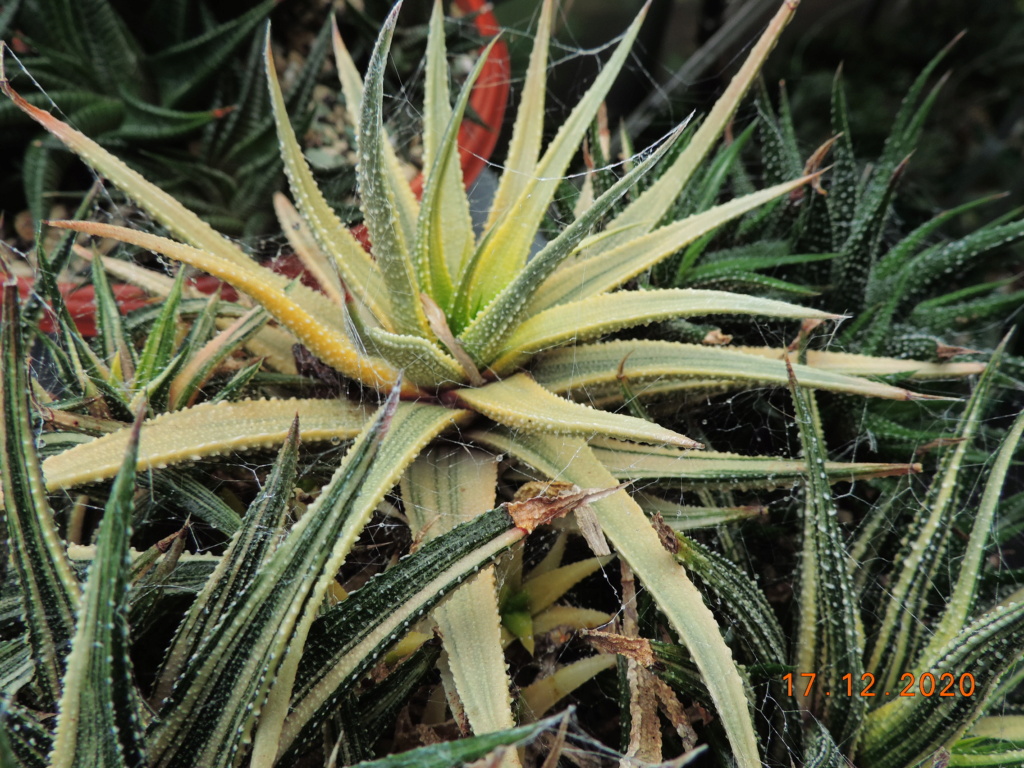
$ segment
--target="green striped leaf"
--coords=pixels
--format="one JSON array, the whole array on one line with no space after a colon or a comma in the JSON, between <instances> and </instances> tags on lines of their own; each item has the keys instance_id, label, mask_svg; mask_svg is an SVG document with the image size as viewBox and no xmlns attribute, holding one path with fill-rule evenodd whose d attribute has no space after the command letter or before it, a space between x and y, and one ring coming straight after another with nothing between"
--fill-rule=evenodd
<instances>
[{"instance_id":1,"label":"green striped leaf","mask_svg":"<svg viewBox=\"0 0 1024 768\"><path fill-rule=\"evenodd\" d=\"M129 654L128 607L129 544L131 533L135 470L142 411L140 410L119 472L114 482L98 533L98 543L78 609L76 630L67 663L50 761L51 768L132 768L143 762L142 726L138 718L139 708Z\"/></svg>"},{"instance_id":2,"label":"green striped leaf","mask_svg":"<svg viewBox=\"0 0 1024 768\"><path fill-rule=\"evenodd\" d=\"M343 556L336 557L338 536L364 488L380 444L392 421L397 403L397 390L352 447L331 482L256 575L227 608L221 621L205 636L196 653L187 660L148 737L147 758L153 767L182 768L199 764L216 768L233 765L263 706L293 640L300 618L316 611ZM299 654L305 637L301 637L293 653Z\"/></svg>"},{"instance_id":3,"label":"green striped leaf","mask_svg":"<svg viewBox=\"0 0 1024 768\"><path fill-rule=\"evenodd\" d=\"M421 616L449 592L511 545L519 541L535 527L571 510L573 505L555 505L544 510L540 518L532 519L519 516L523 505L514 502L483 513L440 536L430 540L394 567L374 577L361 589L328 611L314 623L300 664L289 715L282 733L279 760L288 765L287 756L297 757L348 686ZM587 497L581 494L574 504L586 503Z\"/></svg>"},{"instance_id":4,"label":"green striped leaf","mask_svg":"<svg viewBox=\"0 0 1024 768\"><path fill-rule=\"evenodd\" d=\"M239 318L199 349L195 351L169 384L168 401L171 409L176 410L193 403L198 396L200 389L210 378L221 363L236 350L259 332L267 323L269 316L261 307L256 307L245 315Z\"/></svg>"},{"instance_id":5,"label":"green striped leaf","mask_svg":"<svg viewBox=\"0 0 1024 768\"><path fill-rule=\"evenodd\" d=\"M198 651L206 636L227 613L228 607L252 581L270 556L274 546L284 535L285 516L295 479L299 438L299 420L296 416L271 473L258 496L249 507L242 528L235 534L230 545L179 627L165 659L152 697L158 705L166 699L188 659Z\"/></svg>"},{"instance_id":6,"label":"green striped leaf","mask_svg":"<svg viewBox=\"0 0 1024 768\"><path fill-rule=\"evenodd\" d=\"M357 768L451 768L487 758L490 765L497 757L499 748L520 744L524 747L546 730L554 730L564 716L558 715L532 724L504 731L422 747L376 760L357 763ZM509 754L503 750L501 754Z\"/></svg>"},{"instance_id":7,"label":"green striped leaf","mask_svg":"<svg viewBox=\"0 0 1024 768\"><path fill-rule=\"evenodd\" d=\"M36 665L35 683L39 690L42 703L48 705L56 702L60 696L64 659L75 631L75 611L81 591L68 561L47 500L30 415L27 361L20 330L17 285L10 282L3 285L2 345L0 353L0 479L4 495L6 524L12 567L21 591L22 612Z\"/></svg>"},{"instance_id":8,"label":"green striped leaf","mask_svg":"<svg viewBox=\"0 0 1024 768\"><path fill-rule=\"evenodd\" d=\"M683 535L677 535L679 548L675 555L677 560L695 576L699 587L709 594L709 603L721 611L727 625L734 628L740 638L744 657L748 663L784 665L787 658L785 637L773 610L766 600L762 591L740 567L723 556Z\"/></svg>"},{"instance_id":9,"label":"green striped leaf","mask_svg":"<svg viewBox=\"0 0 1024 768\"><path fill-rule=\"evenodd\" d=\"M309 627L316 617L322 597L371 516L384 497L395 485L404 471L429 443L444 430L464 424L471 415L467 412L424 403L409 402L399 404L392 419L391 425L363 482L362 492L355 499L336 532L322 541L331 541L331 552L316 587L318 598L308 601L289 648L288 655L282 664L261 717L253 748L252 767L271 766L279 751L280 733L289 710L289 701L293 683ZM346 470L347 462L338 471L292 532L293 537L313 514L338 504L339 483Z\"/></svg>"},{"instance_id":10,"label":"green striped leaf","mask_svg":"<svg viewBox=\"0 0 1024 768\"><path fill-rule=\"evenodd\" d=\"M864 640L859 613L860 607L853 583L852 564L847 555L826 470L827 452L822 433L820 414L813 394L800 388L791 367L791 391L807 468L804 493L803 532L798 593L798 625L794 660L797 674L812 672L822 678L812 691L811 698L800 703L827 726L836 743L848 754L854 750L866 707L866 698L840 695L844 675L859 682L864 671L863 649Z\"/></svg>"},{"instance_id":11,"label":"green striped leaf","mask_svg":"<svg viewBox=\"0 0 1024 768\"><path fill-rule=\"evenodd\" d=\"M1007 434L991 468L981 500L975 513L967 548L962 557L951 564L957 575L952 595L946 603L943 614L931 637L914 667L926 669L931 666L939 649L949 643L967 621L972 607L976 601L978 585L984 565L984 556L991 537L991 529L999 505L1000 497L1007 474L1024 431L1024 411L1017 418Z\"/></svg>"},{"instance_id":12,"label":"green striped leaf","mask_svg":"<svg viewBox=\"0 0 1024 768\"><path fill-rule=\"evenodd\" d=\"M957 511L960 475L972 439L979 427L1000 358L1005 345L1005 339L993 354L966 407L957 432L958 442L945 450L939 469L921 505L921 512L910 517L908 529L901 542L900 553L895 562L895 570L887 590L884 618L871 646L866 668L876 675L881 686L895 687L900 675L908 671L923 649L921 618L927 609L928 591L939 569L947 567L945 559L953 516Z\"/></svg>"},{"instance_id":13,"label":"green striped leaf","mask_svg":"<svg viewBox=\"0 0 1024 768\"><path fill-rule=\"evenodd\" d=\"M937 662L927 670L919 670L915 679L927 671L938 681L947 673L957 682L957 689L952 697L931 696L895 697L868 715L855 763L866 768L902 768L908 765L917 765L941 747L952 745L983 712L1002 677L1024 651L1024 602L1017 602L986 613L966 627L939 652ZM976 686L971 692L968 681L964 683L971 696L961 695L958 684L970 674Z\"/></svg>"}]
</instances>

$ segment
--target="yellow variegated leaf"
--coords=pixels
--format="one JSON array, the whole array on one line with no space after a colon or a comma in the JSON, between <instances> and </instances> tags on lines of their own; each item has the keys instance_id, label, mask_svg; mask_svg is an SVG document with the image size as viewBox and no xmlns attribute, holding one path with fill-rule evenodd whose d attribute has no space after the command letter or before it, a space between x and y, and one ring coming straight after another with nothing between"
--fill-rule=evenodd
<instances>
[{"instance_id":1,"label":"yellow variegated leaf","mask_svg":"<svg viewBox=\"0 0 1024 768\"><path fill-rule=\"evenodd\" d=\"M738 768L760 768L761 762L744 684L717 622L683 568L664 547L641 509L623 489L591 503L603 531L616 550L642 582L677 632L681 643L689 650L706 684L733 751ZM493 430L486 434L496 438L506 451L550 478L568 481L584 488L611 488L616 481L583 441L544 434L501 434Z\"/></svg>"},{"instance_id":2,"label":"yellow variegated leaf","mask_svg":"<svg viewBox=\"0 0 1024 768\"><path fill-rule=\"evenodd\" d=\"M663 217L712 148L735 113L742 99L760 72L766 58L775 45L778 38L796 10L799 0L784 0L762 35L751 49L743 65L694 134L686 148L669 168L641 195L614 220L611 227L639 224L644 232L651 230ZM602 253L622 244L630 237L624 234L605 240L595 249L597 253Z\"/></svg>"},{"instance_id":3,"label":"yellow variegated leaf","mask_svg":"<svg viewBox=\"0 0 1024 768\"><path fill-rule=\"evenodd\" d=\"M226 261L241 264L248 264L251 260L244 252L169 194L150 182L88 137L44 111L29 104L11 87L4 70L4 62L0 56L0 89L24 112L50 132L104 177L108 179L176 236Z\"/></svg>"},{"instance_id":4,"label":"yellow variegated leaf","mask_svg":"<svg viewBox=\"0 0 1024 768\"><path fill-rule=\"evenodd\" d=\"M646 6L632 23L589 90L581 99L565 121L515 199L510 201L508 208L488 231L468 266L457 297L457 312L463 321L468 320L506 285L524 265L539 224L570 161L575 154L586 131L623 65L646 14Z\"/></svg>"},{"instance_id":5,"label":"yellow variegated leaf","mask_svg":"<svg viewBox=\"0 0 1024 768\"><path fill-rule=\"evenodd\" d=\"M655 166L680 136L678 131L604 191L584 213L544 246L486 307L482 309L460 333L460 339L466 352L475 360L489 360L500 349L508 336L528 314L525 310L538 288L551 275L586 242L587 235L633 185Z\"/></svg>"},{"instance_id":6,"label":"yellow variegated leaf","mask_svg":"<svg viewBox=\"0 0 1024 768\"><path fill-rule=\"evenodd\" d=\"M414 169L400 160L391 144L386 129L381 133L384 138L382 148L388 173L388 180L394 195L403 229L411 240L419 210L419 205L409 182L415 173ZM362 79L349 53L339 32L335 18L332 13L332 38L336 64L348 113L353 122L357 122L362 109L363 89Z\"/></svg>"},{"instance_id":7,"label":"yellow variegated leaf","mask_svg":"<svg viewBox=\"0 0 1024 768\"><path fill-rule=\"evenodd\" d=\"M603 671L616 667L617 657L613 654L598 654L559 667L555 672L524 687L520 692L528 717L532 720L540 718L562 699Z\"/></svg>"},{"instance_id":8,"label":"yellow variegated leaf","mask_svg":"<svg viewBox=\"0 0 1024 768\"><path fill-rule=\"evenodd\" d=\"M700 447L699 443L656 424L629 416L598 410L560 398L537 384L530 376L522 373L477 389L467 388L451 393L459 404L472 409L507 427L526 431L582 435L604 435L650 443L667 444L689 448Z\"/></svg>"},{"instance_id":9,"label":"yellow variegated leaf","mask_svg":"<svg viewBox=\"0 0 1024 768\"><path fill-rule=\"evenodd\" d=\"M532 49L507 155L503 165L504 169L488 215L485 229L490 230L511 208L513 201L519 199L537 163L543 133L548 53L554 4L552 0L544 0L540 11Z\"/></svg>"},{"instance_id":10,"label":"yellow variegated leaf","mask_svg":"<svg viewBox=\"0 0 1024 768\"><path fill-rule=\"evenodd\" d=\"M552 570L527 579L522 586L522 590L529 598L529 607L532 614L536 614L546 609L586 577L596 572L613 560L613 556L587 558Z\"/></svg>"},{"instance_id":11,"label":"yellow variegated leaf","mask_svg":"<svg viewBox=\"0 0 1024 768\"><path fill-rule=\"evenodd\" d=\"M357 137L357 174L360 191L360 206L372 244L374 256L390 296L393 325L396 332L431 338L431 333L418 298L421 290L410 250L415 239L415 220L406 223L396 192L395 170L388 165L385 147L389 145L383 126L382 110L384 73L400 5L396 5L385 21L373 50L366 76Z\"/></svg>"},{"instance_id":12,"label":"yellow variegated leaf","mask_svg":"<svg viewBox=\"0 0 1024 768\"><path fill-rule=\"evenodd\" d=\"M453 113L450 101L444 27L444 11L440 0L435 0L429 27L424 102L423 165L426 172L418 235L426 252L417 255L421 274L428 266L430 279L428 291L441 307L449 307L452 289L452 276L457 276L474 243L474 236L468 201L462 175L460 157L455 147L465 108L464 104ZM467 80L463 88L466 98L490 49L477 59L474 75Z\"/></svg>"},{"instance_id":13,"label":"yellow variegated leaf","mask_svg":"<svg viewBox=\"0 0 1024 768\"><path fill-rule=\"evenodd\" d=\"M900 375L914 379L940 379L961 377L980 374L987 365L981 362L949 362L937 363L906 359L868 356L859 354L821 350L806 350L806 367L854 376L887 376ZM746 354L780 360L783 360L784 350L761 347L742 347L731 347ZM786 353L794 364L797 359L796 353Z\"/></svg>"},{"instance_id":14,"label":"yellow variegated leaf","mask_svg":"<svg viewBox=\"0 0 1024 768\"><path fill-rule=\"evenodd\" d=\"M126 228L90 222L53 222L52 225L102 237L110 237L148 249L212 274L251 296L288 329L319 358L339 371L374 388L385 389L398 380L398 373L380 361L369 359L358 351L344 330L341 309L335 306L322 294L251 263L233 264L218 259L200 250L163 238ZM403 385L411 393L415 388Z\"/></svg>"},{"instance_id":15,"label":"yellow variegated leaf","mask_svg":"<svg viewBox=\"0 0 1024 768\"><path fill-rule=\"evenodd\" d=\"M594 438L591 442L592 453L612 474L621 479L643 478L670 481L674 487L741 490L790 486L806 474L807 468L804 461L760 456L747 456L723 452L682 450L668 446L639 445L614 439ZM896 476L920 471L920 464L857 463L827 462L824 468L831 482L849 482L858 478Z\"/></svg>"},{"instance_id":16,"label":"yellow variegated leaf","mask_svg":"<svg viewBox=\"0 0 1024 768\"><path fill-rule=\"evenodd\" d=\"M319 284L322 290L340 307L345 303L345 294L339 279L339 266L321 248L310 229L306 219L301 216L294 206L283 193L277 192L273 196L273 205L283 232L292 250L299 258L304 268Z\"/></svg>"},{"instance_id":17,"label":"yellow variegated leaf","mask_svg":"<svg viewBox=\"0 0 1024 768\"><path fill-rule=\"evenodd\" d=\"M326 201L315 181L292 129L274 65L268 30L265 55L265 63L274 116L282 157L292 193L314 236L327 253L332 255L342 277L381 323L388 328L390 323L388 294L379 270L362 246L343 224ZM330 281L321 281L321 285L330 285Z\"/></svg>"},{"instance_id":18,"label":"yellow variegated leaf","mask_svg":"<svg viewBox=\"0 0 1024 768\"><path fill-rule=\"evenodd\" d=\"M161 468L178 463L198 460L231 452L276 446L283 442L297 413L300 419L300 436L305 441L341 440L355 437L372 412L346 400L272 400L202 404L186 410L162 415L144 423L141 434L138 461L138 470ZM101 481L113 477L120 467L131 431L127 428L79 445L45 460L42 465L47 490L52 491Z\"/></svg>"},{"instance_id":19,"label":"yellow variegated leaf","mask_svg":"<svg viewBox=\"0 0 1024 768\"><path fill-rule=\"evenodd\" d=\"M747 354L736 349L664 341L626 340L576 346L540 354L530 372L542 386L554 392L584 395L590 389L604 390L619 385L619 377L625 375L632 384L669 378L708 380L721 379L731 382L764 383L786 386L788 382L785 362ZM900 400L924 398L900 387L795 363L793 367L800 387ZM784 350L776 350L780 358Z\"/></svg>"},{"instance_id":20,"label":"yellow variegated leaf","mask_svg":"<svg viewBox=\"0 0 1024 768\"><path fill-rule=\"evenodd\" d=\"M465 382L465 373L457 361L426 339L416 336L389 333L380 329L366 329L365 337L367 342L376 353L385 359L413 383L419 386L434 388L447 384Z\"/></svg>"},{"instance_id":21,"label":"yellow variegated leaf","mask_svg":"<svg viewBox=\"0 0 1024 768\"><path fill-rule=\"evenodd\" d=\"M553 307L523 322L508 339L498 358L489 364L498 373L510 370L537 352L573 341L586 341L617 330L673 317L701 316L711 314L754 314L774 317L793 318L838 319L836 315L775 300L711 290L685 289L666 289L653 291L627 291L595 296L578 301Z\"/></svg>"},{"instance_id":22,"label":"yellow variegated leaf","mask_svg":"<svg viewBox=\"0 0 1024 768\"><path fill-rule=\"evenodd\" d=\"M529 305L530 311L538 312L556 305L581 299L603 293L618 287L642 272L675 253L684 246L729 221L809 182L814 176L807 176L774 186L730 201L703 212L664 226L641 236L634 227L624 230L619 238L603 238L593 241L601 249L598 255L585 255L577 264L568 264L545 281ZM619 243L615 248L607 247L607 243L613 241Z\"/></svg>"}]
</instances>

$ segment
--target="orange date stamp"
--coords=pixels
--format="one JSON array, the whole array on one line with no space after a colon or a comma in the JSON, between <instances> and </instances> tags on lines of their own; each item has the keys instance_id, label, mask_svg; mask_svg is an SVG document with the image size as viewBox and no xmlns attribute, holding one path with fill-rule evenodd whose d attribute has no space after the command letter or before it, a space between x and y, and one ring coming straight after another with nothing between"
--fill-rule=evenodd
<instances>
[{"instance_id":1,"label":"orange date stamp","mask_svg":"<svg viewBox=\"0 0 1024 768\"><path fill-rule=\"evenodd\" d=\"M917 696L962 697L972 697L975 691L975 677L969 673L962 674L958 677L950 673L942 673L937 676L929 672L918 675L909 672L901 675L899 682L903 689L896 691L877 691L875 675L866 672L856 681L851 673L842 676L839 691L824 690L824 696L855 696L864 697L887 696L913 697ZM802 697L808 697L813 694L817 673L788 673L781 678L786 683L788 696L800 695L800 688L803 687Z\"/></svg>"}]
</instances>

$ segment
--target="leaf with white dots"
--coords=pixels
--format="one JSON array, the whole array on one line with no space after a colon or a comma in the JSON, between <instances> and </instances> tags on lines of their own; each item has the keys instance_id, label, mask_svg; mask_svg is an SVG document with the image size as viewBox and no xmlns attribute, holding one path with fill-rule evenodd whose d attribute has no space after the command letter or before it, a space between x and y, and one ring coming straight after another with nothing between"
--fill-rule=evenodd
<instances>
[{"instance_id":1,"label":"leaf with white dots","mask_svg":"<svg viewBox=\"0 0 1024 768\"><path fill-rule=\"evenodd\" d=\"M121 468L114 482L98 533L98 543L78 609L76 630L68 660L50 763L51 768L132 768L142 763L143 751L139 707L129 656L128 606L129 548L138 439L141 422L136 422Z\"/></svg>"}]
</instances>

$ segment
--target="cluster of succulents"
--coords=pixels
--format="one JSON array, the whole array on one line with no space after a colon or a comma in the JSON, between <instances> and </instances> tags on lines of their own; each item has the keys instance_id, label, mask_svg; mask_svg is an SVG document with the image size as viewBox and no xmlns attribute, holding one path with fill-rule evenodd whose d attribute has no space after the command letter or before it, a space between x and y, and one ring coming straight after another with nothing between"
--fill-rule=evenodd
<instances>
[{"instance_id":1,"label":"cluster of succulents","mask_svg":"<svg viewBox=\"0 0 1024 768\"><path fill-rule=\"evenodd\" d=\"M986 472L967 465L1000 379L1001 347L983 360L947 361L892 348L876 323L910 322L923 307L911 278L1018 236L1019 222L1000 222L944 249L927 243L934 224L880 249L899 155L917 140L924 111L909 105L875 180L858 187L851 147L840 140L831 177L820 170L823 151L802 163L786 121L763 109L768 187L756 189L738 161L753 129L714 151L797 4L784 1L713 110L612 172L594 120L645 19L643 11L619 40L599 76L544 147L545 81L554 2L543 3L503 171L481 231L474 228L458 136L493 41L453 95L441 1L434 2L426 46L421 175L416 185L384 128L385 73L399 6L386 18L363 77L338 35L332 36L344 100L354 115L362 232L353 232L321 194L294 130L267 38L263 51L268 105L293 199L273 198L281 228L304 269L302 281L273 272L99 142L37 107L0 77L8 99L152 217L149 230L89 218L46 222L53 247L38 247L36 291L21 298L13 281L4 284L0 388L0 447L7 572L0 595L0 764L16 766L233 766L350 765L380 757L373 765L549 764L603 725L547 716L581 686L612 686L622 704L608 756L652 762L711 753L720 764L834 766L1019 765L1024 599L993 546L992 526L1019 524L1023 505L1002 493L1024 425L1018 416ZM914 461L835 461L818 401L952 407L931 381L981 376L921 495L905 492L924 467ZM707 420L679 414L725 392L757 399L772 388L787 394L797 450L758 455ZM780 616L754 572L759 559L743 539L756 526L796 540L790 616ZM69 262L90 259L97 335L83 337L56 280ZM833 485L855 482L879 494L855 533L842 522ZM381 542L368 581L353 556L386 518L407 533ZM588 134L590 170L566 212L563 179ZM590 607L577 595L597 571L615 583L614 606ZM110 277L157 299L124 314ZM849 308L859 311L838 352L821 341ZM177 263L174 278L141 265L143 252ZM832 271L833 291L785 270ZM751 342L767 326L795 340L774 346ZM195 289L195 269L222 281L212 295ZM913 675L918 695L897 696L903 674ZM277 457L237 468L237 453ZM456 739L434 741L450 718ZM728 179L741 194L721 200Z\"/></svg>"}]
</instances>

